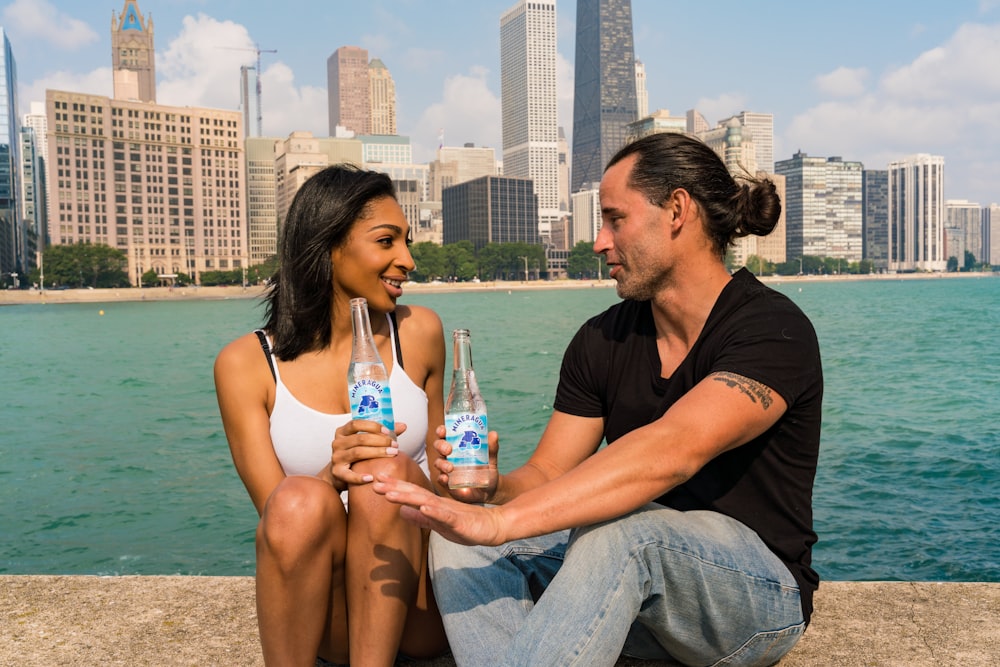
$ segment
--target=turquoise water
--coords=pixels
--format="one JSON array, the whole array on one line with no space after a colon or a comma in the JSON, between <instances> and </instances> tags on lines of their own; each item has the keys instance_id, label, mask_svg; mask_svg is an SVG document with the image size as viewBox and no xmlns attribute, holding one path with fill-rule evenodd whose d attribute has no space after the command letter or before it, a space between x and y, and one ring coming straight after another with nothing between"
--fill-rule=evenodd
<instances>
[{"instance_id":1,"label":"turquoise water","mask_svg":"<svg viewBox=\"0 0 1000 667\"><path fill-rule=\"evenodd\" d=\"M252 575L255 512L233 468L217 412L211 370L215 354L228 341L256 326L264 313L255 300L34 305L0 307L0 573ZM815 494L817 545L813 560L822 577L837 580L1000 581L1000 382L1000 280L993 278L778 283L811 316L820 337L827 381L822 449ZM490 412L490 425L502 434L501 468L510 469L525 459L550 414L559 363L566 343L583 319L617 300L612 287L574 290L409 294L403 300L438 310L447 330L464 326L472 329L475 365Z\"/></svg>"}]
</instances>

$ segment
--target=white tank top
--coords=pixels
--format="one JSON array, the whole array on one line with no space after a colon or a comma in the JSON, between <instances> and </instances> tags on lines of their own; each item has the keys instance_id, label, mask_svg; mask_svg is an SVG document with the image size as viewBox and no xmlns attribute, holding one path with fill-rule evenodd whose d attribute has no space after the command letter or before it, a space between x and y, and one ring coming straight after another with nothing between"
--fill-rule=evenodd
<instances>
[{"instance_id":1,"label":"white tank top","mask_svg":"<svg viewBox=\"0 0 1000 667\"><path fill-rule=\"evenodd\" d=\"M320 412L301 403L282 382L273 353L270 353L276 380L275 402L270 418L270 434L275 453L286 475L315 475L330 463L332 451L331 446L337 428L350 421L350 414L332 414ZM406 423L408 429L398 438L399 448L417 463L429 477L425 440L428 429L427 395L406 373L396 352L396 331L392 318L388 315L393 362L389 380L395 421ZM341 495L346 505L346 491Z\"/></svg>"}]
</instances>

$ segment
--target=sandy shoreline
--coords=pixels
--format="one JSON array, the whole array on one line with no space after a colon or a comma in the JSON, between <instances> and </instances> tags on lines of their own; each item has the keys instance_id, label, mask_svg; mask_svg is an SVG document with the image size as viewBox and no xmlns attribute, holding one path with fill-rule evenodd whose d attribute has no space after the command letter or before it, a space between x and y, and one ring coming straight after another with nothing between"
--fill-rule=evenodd
<instances>
[{"instance_id":1,"label":"sandy shoreline","mask_svg":"<svg viewBox=\"0 0 1000 667\"><path fill-rule=\"evenodd\" d=\"M34 290L0 290L0 305L74 303L91 303L135 301L209 300L259 298L266 289L262 286L250 286L245 289L236 286L171 288L163 287L96 289ZM614 280L607 279L600 281L590 280L518 281L496 281L473 283L407 283L404 287L404 299L406 293L443 293L454 292L613 288L615 284ZM788 282L870 281L905 280L922 279L926 280L968 278L994 278L1000 276L997 272L987 273L934 273L798 276L764 276L762 282L776 284Z\"/></svg>"}]
</instances>

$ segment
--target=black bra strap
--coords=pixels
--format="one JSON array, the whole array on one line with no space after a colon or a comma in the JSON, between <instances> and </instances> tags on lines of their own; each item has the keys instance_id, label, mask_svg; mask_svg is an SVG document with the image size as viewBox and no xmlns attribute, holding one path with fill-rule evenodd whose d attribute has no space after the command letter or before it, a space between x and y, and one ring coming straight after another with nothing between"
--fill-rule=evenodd
<instances>
[{"instance_id":1,"label":"black bra strap","mask_svg":"<svg viewBox=\"0 0 1000 667\"><path fill-rule=\"evenodd\" d=\"M266 358L273 377L277 383L277 378L270 347L265 334L263 330L258 329L253 332L257 335Z\"/></svg>"},{"instance_id":2,"label":"black bra strap","mask_svg":"<svg viewBox=\"0 0 1000 667\"><path fill-rule=\"evenodd\" d=\"M396 359L399 366L402 370L404 368L401 350L398 324L395 311L391 311L389 315L393 332L393 338L395 343Z\"/></svg>"}]
</instances>

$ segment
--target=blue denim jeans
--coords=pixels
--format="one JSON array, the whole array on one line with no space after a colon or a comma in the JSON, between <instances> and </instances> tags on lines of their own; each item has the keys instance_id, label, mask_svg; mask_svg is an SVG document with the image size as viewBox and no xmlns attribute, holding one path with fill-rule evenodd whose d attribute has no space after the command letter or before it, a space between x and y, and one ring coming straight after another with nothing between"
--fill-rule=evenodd
<instances>
[{"instance_id":1,"label":"blue denim jeans","mask_svg":"<svg viewBox=\"0 0 1000 667\"><path fill-rule=\"evenodd\" d=\"M708 511L681 512L657 505L650 505L613 521L491 547L465 547L432 534L430 559L434 590L458 667L506 666L540 667L560 665L612 666L621 655L691 665L772 665L790 650L804 630L798 585L787 568L748 527L726 516Z\"/></svg>"}]
</instances>

